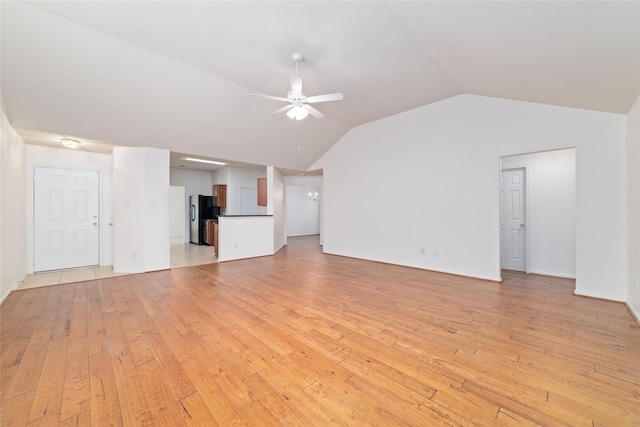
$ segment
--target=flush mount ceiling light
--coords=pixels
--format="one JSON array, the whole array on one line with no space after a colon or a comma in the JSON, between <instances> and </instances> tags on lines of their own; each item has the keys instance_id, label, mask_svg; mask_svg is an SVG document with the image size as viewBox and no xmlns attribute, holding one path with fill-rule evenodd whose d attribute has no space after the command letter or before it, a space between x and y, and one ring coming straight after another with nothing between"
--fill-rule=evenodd
<instances>
[{"instance_id":1,"label":"flush mount ceiling light","mask_svg":"<svg viewBox=\"0 0 640 427\"><path fill-rule=\"evenodd\" d=\"M61 142L64 147L72 149L78 149L81 143L80 141L69 138L63 137L65 138L61 138Z\"/></svg>"},{"instance_id":2,"label":"flush mount ceiling light","mask_svg":"<svg viewBox=\"0 0 640 427\"><path fill-rule=\"evenodd\" d=\"M188 157L182 157L181 160L203 163L217 165L226 165L227 163L216 161L203 159Z\"/></svg>"}]
</instances>

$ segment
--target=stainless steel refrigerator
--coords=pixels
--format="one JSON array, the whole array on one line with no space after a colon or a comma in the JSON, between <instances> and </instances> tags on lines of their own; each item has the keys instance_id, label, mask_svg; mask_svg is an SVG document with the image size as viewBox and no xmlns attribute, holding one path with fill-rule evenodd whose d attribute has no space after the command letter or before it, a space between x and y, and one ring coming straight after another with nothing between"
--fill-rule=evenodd
<instances>
[{"instance_id":1,"label":"stainless steel refrigerator","mask_svg":"<svg viewBox=\"0 0 640 427\"><path fill-rule=\"evenodd\" d=\"M220 213L220 208L213 206L213 196L193 195L189 198L190 202L189 207L190 231L190 242L201 245L205 244L204 234L205 220L210 219L216 219Z\"/></svg>"}]
</instances>

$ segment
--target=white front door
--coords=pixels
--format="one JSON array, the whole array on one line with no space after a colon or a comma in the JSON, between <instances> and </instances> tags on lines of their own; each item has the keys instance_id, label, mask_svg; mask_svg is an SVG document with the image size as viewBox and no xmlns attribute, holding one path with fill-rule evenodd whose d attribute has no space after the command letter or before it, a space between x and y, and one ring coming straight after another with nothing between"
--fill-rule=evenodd
<instances>
[{"instance_id":1,"label":"white front door","mask_svg":"<svg viewBox=\"0 0 640 427\"><path fill-rule=\"evenodd\" d=\"M500 238L501 268L512 270L526 271L526 223L525 172L525 168L518 168L516 169L505 169L501 171L500 188Z\"/></svg>"},{"instance_id":2,"label":"white front door","mask_svg":"<svg viewBox=\"0 0 640 427\"><path fill-rule=\"evenodd\" d=\"M88 171L39 167L35 167L34 174L34 272L99 265L99 177L97 171Z\"/></svg>"}]
</instances>

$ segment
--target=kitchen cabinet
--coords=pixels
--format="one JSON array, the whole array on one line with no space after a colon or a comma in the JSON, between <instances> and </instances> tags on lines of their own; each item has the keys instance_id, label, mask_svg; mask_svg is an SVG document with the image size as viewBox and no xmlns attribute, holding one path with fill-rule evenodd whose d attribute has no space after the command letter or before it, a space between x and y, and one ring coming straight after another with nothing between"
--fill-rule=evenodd
<instances>
[{"instance_id":1,"label":"kitchen cabinet","mask_svg":"<svg viewBox=\"0 0 640 427\"><path fill-rule=\"evenodd\" d=\"M211 245L210 238L209 239L210 233L210 229L209 220L205 220L204 223L204 229L203 233L204 239L203 239L205 244L210 245Z\"/></svg>"},{"instance_id":2,"label":"kitchen cabinet","mask_svg":"<svg viewBox=\"0 0 640 427\"><path fill-rule=\"evenodd\" d=\"M207 245L214 246L214 254L217 258L218 252L218 229L219 225L217 220L206 220L204 227L204 240Z\"/></svg>"},{"instance_id":3,"label":"kitchen cabinet","mask_svg":"<svg viewBox=\"0 0 640 427\"><path fill-rule=\"evenodd\" d=\"M219 252L218 248L219 248L218 240L219 242L219 225L217 221L212 224L213 232L212 240L214 248L214 254L217 258L218 256Z\"/></svg>"},{"instance_id":4,"label":"kitchen cabinet","mask_svg":"<svg viewBox=\"0 0 640 427\"><path fill-rule=\"evenodd\" d=\"M213 207L226 207L227 197L227 186L223 184L219 184L217 185L213 185Z\"/></svg>"},{"instance_id":5,"label":"kitchen cabinet","mask_svg":"<svg viewBox=\"0 0 640 427\"><path fill-rule=\"evenodd\" d=\"M257 181L257 205L260 206L267 206L267 179L265 178L258 178Z\"/></svg>"}]
</instances>

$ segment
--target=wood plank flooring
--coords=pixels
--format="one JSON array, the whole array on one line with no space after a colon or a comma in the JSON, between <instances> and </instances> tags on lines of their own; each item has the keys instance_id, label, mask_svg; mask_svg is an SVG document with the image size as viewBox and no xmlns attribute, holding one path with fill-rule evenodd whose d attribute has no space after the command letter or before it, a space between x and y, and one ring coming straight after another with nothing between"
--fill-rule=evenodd
<instances>
[{"instance_id":1,"label":"wood plank flooring","mask_svg":"<svg viewBox=\"0 0 640 427\"><path fill-rule=\"evenodd\" d=\"M167 426L264 425L489 426L640 426L640 329L623 304L575 296L573 280L505 272L502 284L322 254L316 237L289 238L289 245L276 256L16 291L1 306L0 425L7 426L65 425L150 425Z\"/></svg>"}]
</instances>

